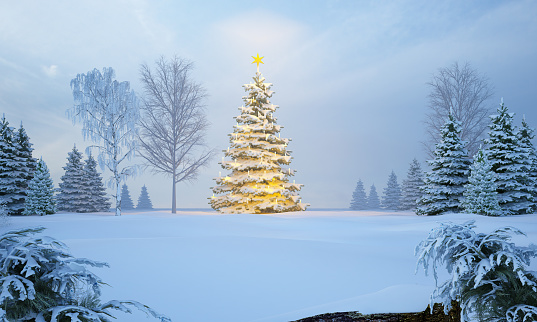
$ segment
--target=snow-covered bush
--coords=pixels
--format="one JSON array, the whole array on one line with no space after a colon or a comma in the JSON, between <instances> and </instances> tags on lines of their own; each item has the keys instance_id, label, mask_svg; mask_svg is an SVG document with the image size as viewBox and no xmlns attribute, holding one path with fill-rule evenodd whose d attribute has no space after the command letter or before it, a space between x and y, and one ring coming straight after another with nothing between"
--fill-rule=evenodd
<instances>
[{"instance_id":1,"label":"snow-covered bush","mask_svg":"<svg viewBox=\"0 0 537 322\"><path fill-rule=\"evenodd\" d=\"M418 258L417 266L423 265L426 275L431 265L437 286L431 297L431 302L442 302L446 311L450 309L452 300L460 301L462 321L476 320L481 321L537 321L537 272L527 270L531 257L537 257L537 246L532 244L528 247L517 246L510 241L512 235L526 235L515 227L505 227L497 229L490 234L476 233L474 221L469 221L463 224L444 223L430 232L429 236L416 247L416 254ZM438 286L437 264L445 264L447 271L451 274L451 278Z\"/></svg>"},{"instance_id":2,"label":"snow-covered bush","mask_svg":"<svg viewBox=\"0 0 537 322\"><path fill-rule=\"evenodd\" d=\"M45 229L41 227L24 229L8 232L0 236L0 321L31 321L42 322L48 321L97 322L109 321L114 317L108 310L113 309L130 313L129 304L162 321L170 321L167 317L160 315L149 307L134 301L111 301L101 304L99 300L100 292L100 287L103 283L98 276L87 270L85 266L102 267L108 264L83 258L75 258L69 253L65 244L50 237L33 237L36 233L40 233Z\"/></svg>"}]
</instances>

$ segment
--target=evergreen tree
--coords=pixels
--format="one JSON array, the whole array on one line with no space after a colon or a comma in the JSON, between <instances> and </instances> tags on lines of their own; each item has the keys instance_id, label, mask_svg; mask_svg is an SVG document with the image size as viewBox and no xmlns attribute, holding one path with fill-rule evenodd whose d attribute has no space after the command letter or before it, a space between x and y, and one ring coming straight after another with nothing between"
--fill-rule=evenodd
<instances>
[{"instance_id":1,"label":"evergreen tree","mask_svg":"<svg viewBox=\"0 0 537 322\"><path fill-rule=\"evenodd\" d=\"M31 156L33 149L28 136L21 122L20 128L14 134L13 142L16 149L16 155L18 160L18 164L17 168L18 172L18 182L17 186L20 196L24 196L11 205L11 209L13 213L22 214L25 208L26 193L31 179L33 178L37 164L37 160Z\"/></svg>"},{"instance_id":2,"label":"evergreen tree","mask_svg":"<svg viewBox=\"0 0 537 322\"><path fill-rule=\"evenodd\" d=\"M461 209L461 203L465 186L468 182L469 169L471 162L468 157L465 147L465 142L460 139L461 123L450 114L448 120L441 130L441 141L436 146L435 153L435 159L429 162L431 167L431 171L427 173L423 190L423 195L418 201L418 206L415 212L419 215L437 215L446 212L459 212Z\"/></svg>"},{"instance_id":3,"label":"evergreen tree","mask_svg":"<svg viewBox=\"0 0 537 322\"><path fill-rule=\"evenodd\" d=\"M492 115L489 136L485 143L488 144L487 155L492 167L492 171L497 174L496 181L499 203L502 210L500 215L514 215L518 214L531 213L534 205L532 193L534 190L530 183L529 171L530 165L530 153L520 145L516 130L512 124L514 113L509 113L502 101L496 115Z\"/></svg>"},{"instance_id":4,"label":"evergreen tree","mask_svg":"<svg viewBox=\"0 0 537 322\"><path fill-rule=\"evenodd\" d=\"M134 205L129 192L128 187L126 184L123 184L121 192L121 209L124 210L130 210L134 209Z\"/></svg>"},{"instance_id":5,"label":"evergreen tree","mask_svg":"<svg viewBox=\"0 0 537 322\"><path fill-rule=\"evenodd\" d=\"M84 165L82 161L82 154L77 150L75 145L72 151L68 153L67 163L65 167L63 167L65 173L61 178L59 192L57 196L57 202L58 210L83 213L90 212L91 207L90 196L91 195L90 190L91 189L86 181L86 175L84 169Z\"/></svg>"},{"instance_id":6,"label":"evergreen tree","mask_svg":"<svg viewBox=\"0 0 537 322\"><path fill-rule=\"evenodd\" d=\"M24 201L26 196L24 187L26 183L25 172L27 164L19 152L17 138L4 115L2 118L0 125L0 203L4 203L6 211L9 215L20 214L24 208Z\"/></svg>"},{"instance_id":7,"label":"evergreen tree","mask_svg":"<svg viewBox=\"0 0 537 322\"><path fill-rule=\"evenodd\" d=\"M33 177L28 186L25 208L23 214L26 215L46 215L56 213L56 203L54 197L54 191L53 182L50 176L49 170L45 163L41 158L38 163Z\"/></svg>"},{"instance_id":8,"label":"evergreen tree","mask_svg":"<svg viewBox=\"0 0 537 322\"><path fill-rule=\"evenodd\" d=\"M384 208L392 210L396 210L400 208L401 191L400 187L397 181L397 177L392 169L392 171L387 182L387 186L384 190L383 200L382 204Z\"/></svg>"},{"instance_id":9,"label":"evergreen tree","mask_svg":"<svg viewBox=\"0 0 537 322\"><path fill-rule=\"evenodd\" d=\"M89 200L90 204L89 205L88 212L107 212L110 210L111 204L108 197L100 174L97 170L97 163L93 157L90 154L84 164L84 172L85 176L84 180L89 187L90 187L89 191L90 195Z\"/></svg>"},{"instance_id":10,"label":"evergreen tree","mask_svg":"<svg viewBox=\"0 0 537 322\"><path fill-rule=\"evenodd\" d=\"M536 203L537 201L537 153L532 141L535 136L535 129L530 127L527 123L524 114L521 127L517 134L520 146L529 156L527 160L528 162L528 167L526 170L528 173L529 179L528 186L532 188L533 203L534 203L532 208L534 212L537 207Z\"/></svg>"},{"instance_id":11,"label":"evergreen tree","mask_svg":"<svg viewBox=\"0 0 537 322\"><path fill-rule=\"evenodd\" d=\"M370 189L367 205L369 209L379 209L380 207L380 202L376 189L375 185L373 184Z\"/></svg>"},{"instance_id":12,"label":"evergreen tree","mask_svg":"<svg viewBox=\"0 0 537 322\"><path fill-rule=\"evenodd\" d=\"M288 179L296 173L291 168L284 169L281 165L289 165L292 159L290 152L287 148L290 139L280 137L281 125L277 125L276 120L273 114L278 106L271 104L269 100L274 92L270 90L272 84L264 83L265 79L258 70L253 83L244 85L248 95L243 98L245 106L240 107L241 113L236 119L237 123L230 137L231 147L225 152L225 156L231 157L232 161L226 161L222 158L221 167L232 172L230 175L216 177L217 186L212 189L214 194L222 194L210 198L210 203L213 208L223 213L276 213L305 210L308 204L302 203L298 192L303 184L290 183Z\"/></svg>"},{"instance_id":13,"label":"evergreen tree","mask_svg":"<svg viewBox=\"0 0 537 322\"><path fill-rule=\"evenodd\" d=\"M147 190L146 186L144 185L141 189L141 191L136 208L142 210L142 209L146 209L148 210L153 209L153 206L148 193Z\"/></svg>"},{"instance_id":14,"label":"evergreen tree","mask_svg":"<svg viewBox=\"0 0 537 322\"><path fill-rule=\"evenodd\" d=\"M495 173L491 171L491 165L482 149L480 149L474 157L473 163L471 167L471 173L469 177L469 183L465 186L464 199L462 206L466 212L471 213L492 216L498 216L501 210L498 203L495 179Z\"/></svg>"},{"instance_id":15,"label":"evergreen tree","mask_svg":"<svg viewBox=\"0 0 537 322\"><path fill-rule=\"evenodd\" d=\"M416 209L417 205L417 200L421 198L422 194L421 189L424 183L422 170L420 164L416 158L414 158L411 164L407 174L407 179L403 181L402 187L401 210L411 210Z\"/></svg>"},{"instance_id":16,"label":"evergreen tree","mask_svg":"<svg viewBox=\"0 0 537 322\"><path fill-rule=\"evenodd\" d=\"M353 210L364 210L368 208L367 205L367 198L366 193L364 189L363 182L359 179L356 186L355 190L353 193L352 198L353 198L350 205L350 209Z\"/></svg>"}]
</instances>

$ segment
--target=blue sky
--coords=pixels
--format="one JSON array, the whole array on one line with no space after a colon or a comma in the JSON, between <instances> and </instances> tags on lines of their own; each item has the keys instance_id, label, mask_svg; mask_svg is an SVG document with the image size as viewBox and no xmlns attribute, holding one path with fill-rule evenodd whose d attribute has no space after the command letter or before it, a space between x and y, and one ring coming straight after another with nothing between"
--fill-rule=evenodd
<instances>
[{"instance_id":1,"label":"blue sky","mask_svg":"<svg viewBox=\"0 0 537 322\"><path fill-rule=\"evenodd\" d=\"M130 81L133 89L141 94L138 71L141 63L151 64L161 55L170 56L176 54L195 62L194 79L204 85L210 95L206 102L208 118L212 124L207 136L210 146L225 150L244 92L242 85L250 81L255 72L251 57L257 53L265 57L261 71L276 91L271 102L281 107L275 114L283 126L282 136L293 138L290 147L294 159L291 166L298 171L296 182L305 184L301 196L314 207L347 208L356 183L360 177L367 187L374 183L380 193L393 169L401 182L405 177L410 163L415 156L424 164L426 157L420 144L425 133L423 123L427 105L427 83L435 71L456 61L467 62L488 76L495 89L490 105L494 109L502 97L518 123L524 113L530 125L537 126L537 1L276 1L264 2L242 1L147 1L96 0L92 1L4 1L0 3L0 108L10 123L16 127L22 121L34 145L34 156L44 158L57 185L68 153L75 142L82 151L90 142L83 142L80 126L73 126L64 113L73 103L69 82L79 73L85 73L93 68L114 67L118 81ZM178 186L178 207L208 207L207 199L211 194L212 179L221 170L218 165L219 155L194 184L183 183ZM137 199L141 185L146 184L155 206L170 207L171 184L168 178L148 172L127 181L133 199Z\"/></svg>"}]
</instances>

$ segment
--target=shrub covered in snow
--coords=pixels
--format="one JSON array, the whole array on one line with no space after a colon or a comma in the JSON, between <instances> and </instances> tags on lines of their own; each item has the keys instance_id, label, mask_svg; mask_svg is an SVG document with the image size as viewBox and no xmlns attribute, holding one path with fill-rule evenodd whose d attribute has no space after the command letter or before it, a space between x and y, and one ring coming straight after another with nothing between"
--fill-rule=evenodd
<instances>
[{"instance_id":1,"label":"shrub covered in snow","mask_svg":"<svg viewBox=\"0 0 537 322\"><path fill-rule=\"evenodd\" d=\"M519 235L525 234L514 227L505 227L497 229L490 234L476 233L474 221L470 221L463 224L443 223L438 227L432 230L428 237L416 247L416 254L418 258L418 266L423 265L426 275L430 266L438 283L437 264L445 264L451 278L436 288L431 297L431 302L441 301L446 311L450 309L452 300L460 301L462 321L476 320L483 321L537 321L537 272L526 270L530 263L530 257L537 257L537 246L532 244L528 247L517 246L510 241L512 234Z\"/></svg>"},{"instance_id":2,"label":"shrub covered in snow","mask_svg":"<svg viewBox=\"0 0 537 322\"><path fill-rule=\"evenodd\" d=\"M44 228L30 228L8 232L0 236L0 321L84 321L99 322L110 321L113 316L108 310L113 309L130 313L129 305L133 306L162 321L170 321L167 317L160 315L149 307L134 301L111 301L101 304L99 299L100 293L100 287L103 283L98 276L87 270L85 266L101 267L109 265L102 262L98 262L83 258L75 258L67 251L67 247L59 241L49 237L33 237L34 234L42 232Z\"/></svg>"}]
</instances>

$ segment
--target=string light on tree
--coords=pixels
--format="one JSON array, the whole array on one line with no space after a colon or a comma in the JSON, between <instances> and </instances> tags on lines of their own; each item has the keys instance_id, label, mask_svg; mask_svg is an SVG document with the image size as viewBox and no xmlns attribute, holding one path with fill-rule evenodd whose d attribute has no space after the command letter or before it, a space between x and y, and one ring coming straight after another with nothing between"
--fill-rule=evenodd
<instances>
[{"instance_id":1,"label":"string light on tree","mask_svg":"<svg viewBox=\"0 0 537 322\"><path fill-rule=\"evenodd\" d=\"M213 196L209 198L211 206L222 213L275 213L305 210L309 204L301 202L301 198L298 193L303 185L289 182L290 177L295 175L296 170L281 168L289 165L292 159L290 152L287 148L290 139L281 137L280 131L283 127L277 124L277 120L273 115L278 106L271 104L269 100L272 96L271 83L264 83L265 79L259 71L259 64L264 64L261 56L252 56L257 67L257 71L252 83L243 85L248 94L243 97L244 106L239 107L241 114L235 118L237 123L233 128L233 133L229 134L231 146L224 151L221 163L222 168L231 172L223 177L221 173L215 180L217 185L212 188ZM226 161L225 157L229 157L232 161Z\"/></svg>"}]
</instances>

